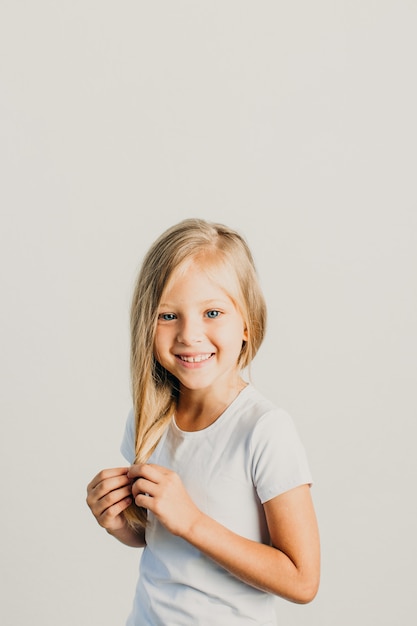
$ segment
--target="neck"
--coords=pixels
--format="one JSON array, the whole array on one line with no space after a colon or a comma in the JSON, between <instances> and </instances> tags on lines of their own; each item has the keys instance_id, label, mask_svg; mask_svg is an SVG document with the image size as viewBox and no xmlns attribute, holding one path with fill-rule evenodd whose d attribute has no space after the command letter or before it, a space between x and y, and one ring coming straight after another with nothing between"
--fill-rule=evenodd
<instances>
[{"instance_id":1,"label":"neck","mask_svg":"<svg viewBox=\"0 0 417 626\"><path fill-rule=\"evenodd\" d=\"M206 428L216 421L247 385L247 383L240 378L235 385L231 386L221 394L209 393L194 393L189 390L184 394L180 394L175 417L178 427L183 430L188 431L196 431Z\"/></svg>"}]
</instances>

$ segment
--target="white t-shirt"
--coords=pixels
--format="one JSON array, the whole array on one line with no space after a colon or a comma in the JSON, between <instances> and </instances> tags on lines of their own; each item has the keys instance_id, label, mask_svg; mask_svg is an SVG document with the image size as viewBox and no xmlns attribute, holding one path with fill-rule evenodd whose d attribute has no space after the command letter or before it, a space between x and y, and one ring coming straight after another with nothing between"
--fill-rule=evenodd
<instances>
[{"instance_id":1,"label":"white t-shirt","mask_svg":"<svg viewBox=\"0 0 417 626\"><path fill-rule=\"evenodd\" d=\"M311 476L304 449L290 416L263 397L252 385L248 385L217 420L206 429L194 432L180 431L173 418L149 461L168 468L178 473L195 504L205 513L237 534L269 545L270 540L263 510L262 503L301 484L312 484ZM146 546L142 553L139 576L133 608L126 626L271 626L276 624L273 596L248 585L233 576L186 541L168 532L149 511L149 523L146 529ZM134 462L134 420L132 410L129 415L121 448L122 453L130 464Z\"/></svg>"}]
</instances>

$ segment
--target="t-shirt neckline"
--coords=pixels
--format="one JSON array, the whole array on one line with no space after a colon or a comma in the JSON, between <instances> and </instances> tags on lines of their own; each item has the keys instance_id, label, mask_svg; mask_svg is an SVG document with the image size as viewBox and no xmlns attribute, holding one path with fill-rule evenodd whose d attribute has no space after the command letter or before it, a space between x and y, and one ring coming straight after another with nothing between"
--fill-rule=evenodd
<instances>
[{"instance_id":1,"label":"t-shirt neckline","mask_svg":"<svg viewBox=\"0 0 417 626\"><path fill-rule=\"evenodd\" d=\"M195 431L185 431L180 428L177 424L175 418L175 412L171 419L171 426L175 432L183 438L204 436L204 435L218 427L219 424L221 424L230 412L233 409L240 403L242 399L248 392L252 387L251 383L247 383L246 385L237 395L214 422L205 428Z\"/></svg>"}]
</instances>

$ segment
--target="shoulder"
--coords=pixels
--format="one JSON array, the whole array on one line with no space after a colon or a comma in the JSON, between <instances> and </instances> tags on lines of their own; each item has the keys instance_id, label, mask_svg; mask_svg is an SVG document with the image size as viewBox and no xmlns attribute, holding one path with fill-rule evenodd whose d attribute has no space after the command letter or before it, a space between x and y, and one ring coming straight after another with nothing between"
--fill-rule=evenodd
<instances>
[{"instance_id":1,"label":"shoulder","mask_svg":"<svg viewBox=\"0 0 417 626\"><path fill-rule=\"evenodd\" d=\"M245 423L251 432L259 432L259 433L272 427L285 429L294 427L293 420L289 413L284 409L275 404L250 384L242 393L240 412L240 419L241 423Z\"/></svg>"},{"instance_id":2,"label":"shoulder","mask_svg":"<svg viewBox=\"0 0 417 626\"><path fill-rule=\"evenodd\" d=\"M245 415L244 419L249 427L247 433L248 437L247 442L252 478L261 501L264 502L296 486L303 484L311 484L312 479L304 447L299 435L292 416L284 409L275 405L252 387L245 403Z\"/></svg>"},{"instance_id":3,"label":"shoulder","mask_svg":"<svg viewBox=\"0 0 417 626\"><path fill-rule=\"evenodd\" d=\"M294 420L288 411L276 405L250 384L241 394L232 416L232 424L228 425L234 430L232 439L239 439L243 442L249 454L253 457L258 458L268 450L273 454L279 451L281 457L287 451L300 447L301 441Z\"/></svg>"}]
</instances>

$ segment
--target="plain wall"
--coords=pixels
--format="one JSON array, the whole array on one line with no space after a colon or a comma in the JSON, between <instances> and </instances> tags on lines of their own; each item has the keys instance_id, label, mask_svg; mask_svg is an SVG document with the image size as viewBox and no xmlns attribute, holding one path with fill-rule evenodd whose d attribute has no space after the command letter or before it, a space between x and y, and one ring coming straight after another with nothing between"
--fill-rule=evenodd
<instances>
[{"instance_id":1,"label":"plain wall","mask_svg":"<svg viewBox=\"0 0 417 626\"><path fill-rule=\"evenodd\" d=\"M315 602L304 607L277 600L279 623L288 626L352 626L411 624L415 618L416 334L416 54L417 5L410 0L265 2L20 1L3 0L0 7L1 398L1 623L8 626L123 625L132 603L140 552L117 543L96 524L85 503L86 484L100 468L124 463L118 449L130 404L128 315L133 284L143 254L160 231L187 216L222 221L244 233L251 245L269 307L268 334L252 368L253 384L292 414L308 452L315 482L313 491L322 537L322 584Z\"/></svg>"}]
</instances>

